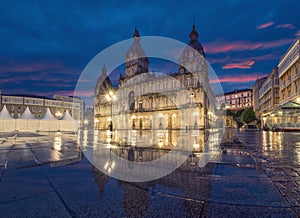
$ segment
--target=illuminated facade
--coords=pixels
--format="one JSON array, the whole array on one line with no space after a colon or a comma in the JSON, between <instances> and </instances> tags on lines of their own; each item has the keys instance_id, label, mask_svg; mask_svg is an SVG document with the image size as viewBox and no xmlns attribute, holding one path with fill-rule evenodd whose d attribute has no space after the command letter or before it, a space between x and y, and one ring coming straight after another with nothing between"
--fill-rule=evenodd
<instances>
[{"instance_id":1,"label":"illuminated facade","mask_svg":"<svg viewBox=\"0 0 300 218\"><path fill-rule=\"evenodd\" d=\"M278 72L278 68L275 68L269 75L263 83L258 93L259 93L259 108L260 108L258 117L261 117L261 120L263 120L263 126L265 126L267 119L266 117L279 105L279 83Z\"/></svg>"},{"instance_id":2,"label":"illuminated facade","mask_svg":"<svg viewBox=\"0 0 300 218\"><path fill-rule=\"evenodd\" d=\"M300 130L300 57L300 40L299 36L283 56L280 60L278 66L268 76L259 89L255 90L255 93L259 95L259 102L258 106L259 110L256 115L260 116L263 126L270 129Z\"/></svg>"},{"instance_id":3,"label":"illuminated facade","mask_svg":"<svg viewBox=\"0 0 300 218\"><path fill-rule=\"evenodd\" d=\"M62 118L67 110L68 110L70 114L74 119L79 120L81 119L82 107L82 101L78 99L77 103L72 101L75 100L71 97L65 97L62 99L63 96L54 96L54 98L49 98L33 96L9 95L2 95L0 92L0 109L2 110L3 106L7 106L6 107L12 118L17 119L22 115L27 107L28 107L30 111L36 119L42 118L45 113L48 107L52 115L58 119Z\"/></svg>"},{"instance_id":4,"label":"illuminated facade","mask_svg":"<svg viewBox=\"0 0 300 218\"><path fill-rule=\"evenodd\" d=\"M281 105L289 101L294 101L292 102L300 103L300 38L298 37L296 41L292 44L286 53L281 59L278 65L279 78L280 88L280 103Z\"/></svg>"},{"instance_id":5,"label":"illuminated facade","mask_svg":"<svg viewBox=\"0 0 300 218\"><path fill-rule=\"evenodd\" d=\"M262 85L267 78L268 77L264 77L262 78L258 78L255 82L252 88L253 92L253 110L255 113L256 117L259 117L260 115L260 110L259 93L260 89Z\"/></svg>"},{"instance_id":6,"label":"illuminated facade","mask_svg":"<svg viewBox=\"0 0 300 218\"><path fill-rule=\"evenodd\" d=\"M22 131L23 132L46 131L73 131L77 129L82 118L83 102L78 98L59 96L54 96L54 98L49 98L33 96L9 95L3 95L0 91L0 132Z\"/></svg>"},{"instance_id":7,"label":"illuminated facade","mask_svg":"<svg viewBox=\"0 0 300 218\"><path fill-rule=\"evenodd\" d=\"M204 51L202 46L198 41L198 34L193 24L193 28L190 34L190 41L188 45L184 50L180 58L178 72L166 75L148 71L149 61L140 44L140 35L136 29L134 33L134 42L127 52L126 57L126 76L120 76L118 88L114 88L107 74L105 67L102 70L102 74L98 79L95 89L95 103L94 107L95 113L95 128L100 130L107 129L114 130L137 129L143 130L166 129L203 129L208 128L214 122L213 105L210 101L214 99L214 95L208 83L208 74ZM191 66L196 73L192 73L182 66Z\"/></svg>"},{"instance_id":8,"label":"illuminated facade","mask_svg":"<svg viewBox=\"0 0 300 218\"><path fill-rule=\"evenodd\" d=\"M225 109L235 111L253 107L252 106L252 89L244 89L242 90L236 90L229 92L223 94L225 95L222 95L216 96L216 100L217 104L221 106L224 105L225 107Z\"/></svg>"}]
</instances>

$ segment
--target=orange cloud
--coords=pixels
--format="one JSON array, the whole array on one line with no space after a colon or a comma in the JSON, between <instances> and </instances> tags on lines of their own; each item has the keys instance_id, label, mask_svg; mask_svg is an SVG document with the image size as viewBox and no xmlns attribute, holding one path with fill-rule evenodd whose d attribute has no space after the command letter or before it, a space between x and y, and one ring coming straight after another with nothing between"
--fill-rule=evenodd
<instances>
[{"instance_id":1,"label":"orange cloud","mask_svg":"<svg viewBox=\"0 0 300 218\"><path fill-rule=\"evenodd\" d=\"M269 27L273 25L275 23L273 22L268 22L257 26L256 28L259 29L264 29Z\"/></svg>"},{"instance_id":2,"label":"orange cloud","mask_svg":"<svg viewBox=\"0 0 300 218\"><path fill-rule=\"evenodd\" d=\"M292 29L293 29L297 28L292 24L279 24L281 25L277 25L276 28Z\"/></svg>"},{"instance_id":3,"label":"orange cloud","mask_svg":"<svg viewBox=\"0 0 300 218\"><path fill-rule=\"evenodd\" d=\"M228 64L222 67L222 69L235 69L233 68L242 69L248 69L252 67L252 65L256 62L254 61L243 61L245 62L235 63Z\"/></svg>"}]
</instances>

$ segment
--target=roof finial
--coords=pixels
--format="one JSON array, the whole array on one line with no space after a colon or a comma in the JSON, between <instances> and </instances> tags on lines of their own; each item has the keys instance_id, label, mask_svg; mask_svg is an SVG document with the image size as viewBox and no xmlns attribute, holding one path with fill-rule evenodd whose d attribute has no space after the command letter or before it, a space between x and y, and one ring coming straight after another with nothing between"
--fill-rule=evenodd
<instances>
[{"instance_id":1,"label":"roof finial","mask_svg":"<svg viewBox=\"0 0 300 218\"><path fill-rule=\"evenodd\" d=\"M193 24L192 28L195 29L195 19L193 19Z\"/></svg>"},{"instance_id":2,"label":"roof finial","mask_svg":"<svg viewBox=\"0 0 300 218\"><path fill-rule=\"evenodd\" d=\"M140 37L139 33L136 27L135 28L134 35L132 36L136 37Z\"/></svg>"}]
</instances>

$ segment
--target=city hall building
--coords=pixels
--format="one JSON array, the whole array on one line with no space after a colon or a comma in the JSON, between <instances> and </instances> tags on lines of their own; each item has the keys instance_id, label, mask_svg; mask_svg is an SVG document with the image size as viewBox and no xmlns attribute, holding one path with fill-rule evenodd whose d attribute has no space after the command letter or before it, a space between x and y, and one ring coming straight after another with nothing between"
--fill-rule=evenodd
<instances>
[{"instance_id":1,"label":"city hall building","mask_svg":"<svg viewBox=\"0 0 300 218\"><path fill-rule=\"evenodd\" d=\"M138 129L143 130L166 129L179 130L177 129L193 130L209 128L215 121L214 108L214 94L209 84L208 74L208 70L203 47L198 41L198 34L194 24L189 35L190 41L183 51L180 57L178 71L174 73L162 74L149 71L149 61L141 45L139 32L135 30L133 43L126 53L125 76L120 75L118 87L113 87L112 83L106 72L105 65L102 69L102 73L98 80L95 90L94 108L95 118L95 129L103 130L107 129L114 130Z\"/></svg>"}]
</instances>

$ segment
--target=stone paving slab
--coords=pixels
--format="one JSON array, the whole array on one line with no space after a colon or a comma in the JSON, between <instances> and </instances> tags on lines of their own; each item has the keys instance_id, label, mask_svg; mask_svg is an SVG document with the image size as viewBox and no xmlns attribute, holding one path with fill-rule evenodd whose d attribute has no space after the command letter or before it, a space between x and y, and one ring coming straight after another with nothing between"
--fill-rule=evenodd
<instances>
[{"instance_id":1,"label":"stone paving slab","mask_svg":"<svg viewBox=\"0 0 300 218\"><path fill-rule=\"evenodd\" d=\"M219 160L217 160L218 163L222 163L237 164L255 164L255 163L254 159L250 156L234 155L227 154L227 155L222 154L224 155L220 155Z\"/></svg>"},{"instance_id":2,"label":"stone paving slab","mask_svg":"<svg viewBox=\"0 0 300 218\"><path fill-rule=\"evenodd\" d=\"M43 148L41 148L31 149L31 150L35 157L38 163L47 163L62 160L64 157L60 152L50 149L47 147Z\"/></svg>"},{"instance_id":3,"label":"stone paving slab","mask_svg":"<svg viewBox=\"0 0 300 218\"><path fill-rule=\"evenodd\" d=\"M139 186L145 189L149 188L152 191L156 193L163 193L172 196L182 197L202 201L211 199L211 186L210 184L211 176L197 176L199 177L194 177L193 176L191 184L188 180L184 181L180 181L172 183L173 182L167 179L162 179L153 186L152 187L144 186L140 184L136 185Z\"/></svg>"},{"instance_id":4,"label":"stone paving slab","mask_svg":"<svg viewBox=\"0 0 300 218\"><path fill-rule=\"evenodd\" d=\"M246 206L230 205L214 203L207 203L204 208L203 215L203 217L211 217L215 218L234 217L262 217L283 218L287 217L288 218L295 217L296 215L293 209L289 208L264 207Z\"/></svg>"},{"instance_id":5,"label":"stone paving slab","mask_svg":"<svg viewBox=\"0 0 300 218\"><path fill-rule=\"evenodd\" d=\"M9 151L10 150L0 150L0 167L5 165L7 157L7 155Z\"/></svg>"},{"instance_id":6,"label":"stone paving slab","mask_svg":"<svg viewBox=\"0 0 300 218\"><path fill-rule=\"evenodd\" d=\"M57 217L71 217L70 215L58 197L54 192L50 192L45 194L31 197L20 200L12 201L13 202L0 203L0 213L1 217L28 217L50 217L48 218Z\"/></svg>"},{"instance_id":7,"label":"stone paving slab","mask_svg":"<svg viewBox=\"0 0 300 218\"><path fill-rule=\"evenodd\" d=\"M7 164L7 169L15 169L19 167L23 167L35 165L36 164L35 159L31 151L23 144L18 144L20 145L14 145L10 151L9 152L7 158L8 163Z\"/></svg>"},{"instance_id":8,"label":"stone paving slab","mask_svg":"<svg viewBox=\"0 0 300 218\"><path fill-rule=\"evenodd\" d=\"M61 197L69 208L77 217L84 217L88 216L93 217L106 217L114 210L111 208L116 208L114 214L121 214L116 207L118 200L121 202L122 197L122 193L116 192L116 185L110 190L108 190L112 192L111 196L115 199L110 204L109 201L103 200L100 195L99 188L96 183L92 173L92 167L90 163L86 161L83 161L78 164L55 167L43 166L42 168L47 177L49 181L53 187ZM120 204L118 209L122 209L122 204Z\"/></svg>"},{"instance_id":9,"label":"stone paving slab","mask_svg":"<svg viewBox=\"0 0 300 218\"><path fill-rule=\"evenodd\" d=\"M9 169L4 171L0 184L0 202L6 202L38 195L41 194L46 193L52 190L52 189L45 177L40 168L28 168L24 169L16 170Z\"/></svg>"},{"instance_id":10,"label":"stone paving slab","mask_svg":"<svg viewBox=\"0 0 300 218\"><path fill-rule=\"evenodd\" d=\"M230 165L220 164L216 164L216 168L214 172L215 175L224 176L235 176L239 177L243 176L248 177L259 177L266 176L259 171L258 171L254 168L249 168L239 167L236 165Z\"/></svg>"},{"instance_id":11,"label":"stone paving slab","mask_svg":"<svg viewBox=\"0 0 300 218\"><path fill-rule=\"evenodd\" d=\"M275 206L288 207L289 205L269 179L265 177L255 177L217 176L213 176L211 180L211 202L242 205L265 206Z\"/></svg>"},{"instance_id":12,"label":"stone paving slab","mask_svg":"<svg viewBox=\"0 0 300 218\"><path fill-rule=\"evenodd\" d=\"M150 218L153 217L200 217L203 212L204 202L192 200L193 199L187 199L169 196L157 194L153 194L155 195L151 196L151 201L150 205L147 209L145 216Z\"/></svg>"}]
</instances>

